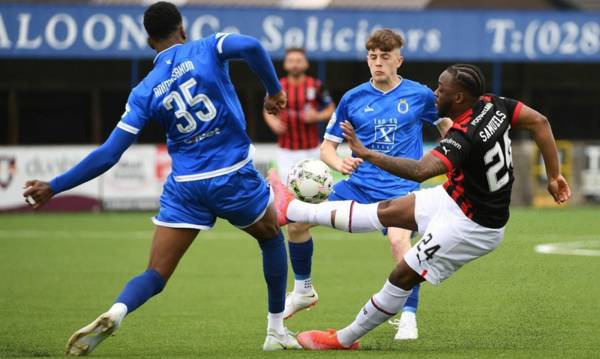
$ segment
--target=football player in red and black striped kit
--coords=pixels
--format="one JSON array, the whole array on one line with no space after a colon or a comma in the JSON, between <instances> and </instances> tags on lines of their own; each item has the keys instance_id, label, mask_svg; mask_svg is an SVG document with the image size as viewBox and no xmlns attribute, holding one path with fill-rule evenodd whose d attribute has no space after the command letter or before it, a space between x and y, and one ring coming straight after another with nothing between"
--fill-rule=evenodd
<instances>
[{"instance_id":1,"label":"football player in red and black striped kit","mask_svg":"<svg viewBox=\"0 0 600 359\"><path fill-rule=\"evenodd\" d=\"M309 204L296 200L279 201L278 209L291 221L319 224L350 232L374 231L386 227L400 227L419 231L422 238L404 257L391 273L383 288L370 299L360 311L352 324L338 331L309 331L298 334L298 341L305 348L320 350L359 348L357 340L398 312L403 306L415 285L424 281L437 284L446 279L464 265L494 250L503 239L505 225L509 217L509 205L513 179L513 166L510 136L511 129L523 129L529 131L541 152L545 163L548 180L548 190L557 204L565 203L571 196L570 188L560 172L557 148L548 120L543 115L519 101L494 95L485 95L485 79L480 69L473 65L457 64L449 67L440 75L438 87L435 93L439 116L449 116L455 123L437 147L418 160L390 156L367 149L357 138L350 123L343 124L344 135L355 156L370 162L398 176L420 182L443 173L448 173L448 180L444 185L422 190L400 198L371 204L359 204L352 201Z\"/></svg>"},{"instance_id":2,"label":"football player in red and black striped kit","mask_svg":"<svg viewBox=\"0 0 600 359\"><path fill-rule=\"evenodd\" d=\"M269 126L278 137L277 171L282 181L286 182L288 172L295 163L306 158L320 158L320 152L319 148L321 140L319 134L318 123L329 120L335 109L335 105L328 92L323 86L320 80L306 74L309 64L303 48L288 48L286 52L283 66L288 75L280 79L283 91L288 95L287 107L276 116L263 113L265 120Z\"/></svg>"}]
</instances>

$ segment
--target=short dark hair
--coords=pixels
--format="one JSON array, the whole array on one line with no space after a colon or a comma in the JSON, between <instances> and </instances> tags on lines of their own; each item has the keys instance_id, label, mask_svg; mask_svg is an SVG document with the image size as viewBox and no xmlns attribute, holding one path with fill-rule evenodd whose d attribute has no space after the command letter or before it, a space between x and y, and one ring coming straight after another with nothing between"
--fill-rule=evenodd
<instances>
[{"instance_id":1,"label":"short dark hair","mask_svg":"<svg viewBox=\"0 0 600 359\"><path fill-rule=\"evenodd\" d=\"M454 78L462 88L476 98L484 94L486 90L486 80L480 68L474 65L468 64L455 64L450 66L446 69Z\"/></svg>"},{"instance_id":2,"label":"short dark hair","mask_svg":"<svg viewBox=\"0 0 600 359\"><path fill-rule=\"evenodd\" d=\"M403 37L399 34L388 28L380 29L373 32L367 41L365 45L367 50L373 50L377 49L388 52L393 50L402 48L404 41Z\"/></svg>"},{"instance_id":3,"label":"short dark hair","mask_svg":"<svg viewBox=\"0 0 600 359\"><path fill-rule=\"evenodd\" d=\"M150 6L145 10L143 22L149 37L155 40L163 40L168 38L175 32L176 32L179 26L182 22L182 17L179 11L175 5L171 3L163 1L160 1Z\"/></svg>"},{"instance_id":4,"label":"short dark hair","mask_svg":"<svg viewBox=\"0 0 600 359\"><path fill-rule=\"evenodd\" d=\"M286 56L290 53L294 52L298 52L301 53L306 56L306 51L304 48L300 47L291 47L285 49L285 56Z\"/></svg>"}]
</instances>

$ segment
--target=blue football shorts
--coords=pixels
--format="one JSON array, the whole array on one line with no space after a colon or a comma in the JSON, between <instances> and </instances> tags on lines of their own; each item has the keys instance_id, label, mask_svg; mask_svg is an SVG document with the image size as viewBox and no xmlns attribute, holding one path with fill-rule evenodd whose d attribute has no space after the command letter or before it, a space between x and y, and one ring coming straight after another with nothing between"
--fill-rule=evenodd
<instances>
[{"instance_id":1,"label":"blue football shorts","mask_svg":"<svg viewBox=\"0 0 600 359\"><path fill-rule=\"evenodd\" d=\"M160 199L160 209L158 215L153 218L153 222L157 225L175 228L191 228L205 230L212 228L217 217L225 219L239 228L246 228L260 220L273 200L273 193L261 174L254 167L251 161L239 170L223 175L206 179L182 182L176 182L171 174L163 187L163 192Z\"/></svg>"}]
</instances>

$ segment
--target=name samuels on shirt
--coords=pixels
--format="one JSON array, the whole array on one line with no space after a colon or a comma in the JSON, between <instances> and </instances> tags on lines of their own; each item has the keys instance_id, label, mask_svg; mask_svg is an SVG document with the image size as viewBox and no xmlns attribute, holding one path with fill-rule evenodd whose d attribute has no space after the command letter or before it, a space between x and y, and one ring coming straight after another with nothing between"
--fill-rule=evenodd
<instances>
[{"instance_id":1,"label":"name samuels on shirt","mask_svg":"<svg viewBox=\"0 0 600 359\"><path fill-rule=\"evenodd\" d=\"M479 133L479 136L482 138L483 142L487 142L501 126L507 117L507 115L501 111L497 111L494 115L486 125Z\"/></svg>"},{"instance_id":2,"label":"name samuels on shirt","mask_svg":"<svg viewBox=\"0 0 600 359\"><path fill-rule=\"evenodd\" d=\"M168 91L173 82L174 82L186 73L195 69L193 62L189 60L187 60L178 65L172 69L170 78L160 83L160 84L153 88L153 90L155 97L159 97Z\"/></svg>"}]
</instances>

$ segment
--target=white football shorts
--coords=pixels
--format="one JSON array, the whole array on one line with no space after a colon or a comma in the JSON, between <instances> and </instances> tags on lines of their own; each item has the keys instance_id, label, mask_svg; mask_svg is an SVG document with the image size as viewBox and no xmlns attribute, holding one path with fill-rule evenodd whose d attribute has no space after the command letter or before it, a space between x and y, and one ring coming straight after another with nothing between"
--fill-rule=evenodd
<instances>
[{"instance_id":1,"label":"white football shorts","mask_svg":"<svg viewBox=\"0 0 600 359\"><path fill-rule=\"evenodd\" d=\"M436 285L449 277L464 265L494 250L502 241L505 227L497 229L485 227L478 224L466 217L454 200L449 196L441 185L432 188L415 191L415 217L419 232L423 238L405 254L404 260L411 268L429 282Z\"/></svg>"}]
</instances>

